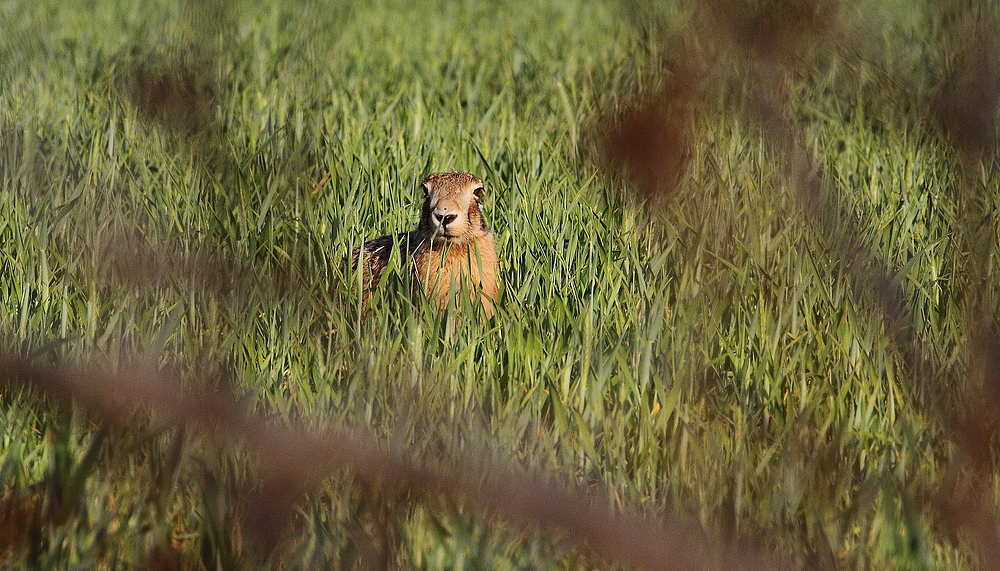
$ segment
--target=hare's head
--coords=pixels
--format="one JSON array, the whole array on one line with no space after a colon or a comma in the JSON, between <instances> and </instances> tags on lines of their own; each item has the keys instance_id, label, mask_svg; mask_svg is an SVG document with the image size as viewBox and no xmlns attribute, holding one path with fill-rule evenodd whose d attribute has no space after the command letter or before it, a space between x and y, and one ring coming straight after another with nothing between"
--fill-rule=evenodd
<instances>
[{"instance_id":1,"label":"hare's head","mask_svg":"<svg viewBox=\"0 0 1000 571\"><path fill-rule=\"evenodd\" d=\"M480 202L483 189L483 182L472 174L460 172L434 173L421 182L425 197L420 226L422 230L433 235L435 243L449 242L460 244L484 235L489 232L480 210Z\"/></svg>"}]
</instances>

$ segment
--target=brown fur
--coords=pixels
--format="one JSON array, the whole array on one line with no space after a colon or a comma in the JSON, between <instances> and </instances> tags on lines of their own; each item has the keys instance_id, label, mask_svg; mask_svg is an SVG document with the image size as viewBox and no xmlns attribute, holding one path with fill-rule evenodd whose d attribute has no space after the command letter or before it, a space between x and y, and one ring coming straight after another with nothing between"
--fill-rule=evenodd
<instances>
[{"instance_id":1,"label":"brown fur","mask_svg":"<svg viewBox=\"0 0 1000 571\"><path fill-rule=\"evenodd\" d=\"M363 303L367 302L371 290L377 286L387 265L394 244L398 244L402 255L409 261L415 284L441 307L446 307L455 293L463 286L469 290L473 302L482 302L487 317L491 316L498 291L498 264L494 240L480 212L480 193L483 187L482 181L469 173L451 172L432 174L420 183L425 193L420 222L416 231L383 236L369 241L352 253L351 262L356 269L361 258Z\"/></svg>"}]
</instances>

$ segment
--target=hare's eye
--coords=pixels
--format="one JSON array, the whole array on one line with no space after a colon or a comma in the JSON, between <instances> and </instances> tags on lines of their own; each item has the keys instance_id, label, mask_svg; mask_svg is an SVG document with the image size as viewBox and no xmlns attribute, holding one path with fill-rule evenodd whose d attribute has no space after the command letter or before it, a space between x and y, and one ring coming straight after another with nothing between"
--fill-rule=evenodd
<instances>
[{"instance_id":1,"label":"hare's eye","mask_svg":"<svg viewBox=\"0 0 1000 571\"><path fill-rule=\"evenodd\" d=\"M479 198L483 190L483 187L477 187L473 192L476 197Z\"/></svg>"}]
</instances>

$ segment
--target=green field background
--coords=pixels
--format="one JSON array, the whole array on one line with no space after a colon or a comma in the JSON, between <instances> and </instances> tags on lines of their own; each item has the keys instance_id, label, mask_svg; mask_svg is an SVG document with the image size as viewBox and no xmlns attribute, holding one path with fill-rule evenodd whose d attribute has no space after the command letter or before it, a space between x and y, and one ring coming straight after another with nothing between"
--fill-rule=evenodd
<instances>
[{"instance_id":1,"label":"green field background","mask_svg":"<svg viewBox=\"0 0 1000 571\"><path fill-rule=\"evenodd\" d=\"M675 79L664 63L707 42L695 3L529 2L247 2L1 1L0 18L0 335L41 359L125 361L137 355L177 369L191 382L230 386L248 406L286 421L361 427L415 458L433 458L470 447L583 487L631 512L674 515L724 543L748 542L799 567L878 569L967 568L973 561L969 541L940 522L933 494L961 472L946 429L910 376L867 291L851 288L837 250L799 209L766 137L746 113L749 98L739 72L712 62L714 88L694 120L690 160L671 195L640 205L635 184L596 159L613 116ZM845 43L867 49L864 57L833 44L788 75L787 114L802 130L823 185L904 290L924 352L953 378L964 378L970 298L963 276L970 223L996 253L997 169L962 167L955 146L899 88L929 94L949 69L948 14L927 3L841 2L837 18ZM221 453L194 431L160 428L155 419L107 435L76 408L55 409L30 389L0 392L0 488L58 508L36 537L0 542L0 562L13 568L139 568L154 564L244 569L258 564L235 522L255 465L239 448ZM507 522L447 500L412 504L383 491L359 488L341 473L305 496L268 567L346 568L384 559L403 569L600 568L614 566L561 532ZM473 172L486 182L484 215L496 235L503 283L495 317L481 321L469 306L442 311L408 294L399 266L376 293L366 314L336 291L342 257L366 239L415 227L422 176L451 169ZM240 279L217 287L182 274L123 275L106 247L121 244L180 257L206 251ZM20 537L10 503L2 521L10 537ZM986 281L995 285L998 271L986 264ZM294 287L273 285L291 274Z\"/></svg>"}]
</instances>

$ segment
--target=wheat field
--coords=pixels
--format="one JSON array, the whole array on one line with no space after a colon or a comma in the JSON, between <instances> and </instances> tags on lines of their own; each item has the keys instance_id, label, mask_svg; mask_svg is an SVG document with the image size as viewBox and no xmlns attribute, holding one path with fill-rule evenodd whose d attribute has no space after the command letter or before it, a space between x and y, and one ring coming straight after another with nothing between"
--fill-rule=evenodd
<instances>
[{"instance_id":1,"label":"wheat field","mask_svg":"<svg viewBox=\"0 0 1000 571\"><path fill-rule=\"evenodd\" d=\"M136 361L177 376L187 389L231 393L241 406L278 426L349 427L418 464L453 474L473 469L461 454L507 462L653 524L665 518L691 529L708 544L761 554L762 560L794 568L955 569L994 567L997 493L990 424L978 422L976 403L994 411L990 356L977 341L996 329L998 205L996 58L989 49L1000 17L992 4L877 2L678 2L665 5L568 0L531 2L185 2L112 0L6 1L0 11L0 334L6 354L51 367L96 362L112 370ZM266 465L248 448L151 410L123 410L114 422L6 370L0 398L0 560L10 568L280 568L565 569L629 566L570 530L477 507L476 501L357 481L365 466L333 470L300 489L271 551L259 550L241 515L253 506ZM367 239L414 228L422 199L417 183L429 173L453 169L472 172L486 182L484 214L496 237L503 281L495 316L487 321L468 305L443 311L409 292L404 262L398 259L362 315L357 299L338 290L344 256ZM724 13L776 14L804 4L833 24L784 36L780 24L725 51ZM629 117L658 122L684 152L650 159L670 176L651 179L627 148L642 131ZM990 87L975 103L980 130L962 129L964 99L983 77ZM818 208L804 207L800 182L825 197ZM982 427L986 443L977 448L968 427ZM726 567L708 555L694 566ZM770 102L785 122L769 121Z\"/></svg>"}]
</instances>

